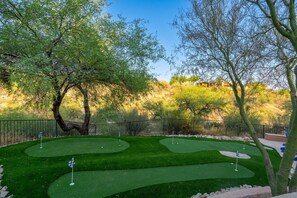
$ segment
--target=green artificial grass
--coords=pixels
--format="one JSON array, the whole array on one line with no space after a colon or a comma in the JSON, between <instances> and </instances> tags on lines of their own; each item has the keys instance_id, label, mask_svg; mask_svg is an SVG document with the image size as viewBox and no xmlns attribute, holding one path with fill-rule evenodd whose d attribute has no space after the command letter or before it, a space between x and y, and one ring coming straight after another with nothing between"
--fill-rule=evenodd
<instances>
[{"instance_id":1,"label":"green artificial grass","mask_svg":"<svg viewBox=\"0 0 297 198\"><path fill-rule=\"evenodd\" d=\"M166 138L161 140L160 139L160 143L168 148L171 152L180 153L187 153L203 151L208 151L212 150L221 151L230 151L235 152L237 151L241 153L260 156L261 155L257 147L246 144L238 143L239 142L221 141L197 140L188 139L180 138Z\"/></svg>"},{"instance_id":2,"label":"green artificial grass","mask_svg":"<svg viewBox=\"0 0 297 198\"><path fill-rule=\"evenodd\" d=\"M192 152L193 153L174 153L168 150L168 148L159 142L166 137L136 137L122 136L121 139L130 145L127 149L114 153L99 153L77 154L69 156L43 157L36 157L30 156L24 151L33 146L39 147L39 141L33 141L0 148L0 163L4 168L4 173L1 184L7 186L14 197L29 198L49 197L48 190L51 184L64 175L69 173L72 170L67 166L69 161L74 156L76 163L75 168L75 172L111 170L127 170L179 166L183 166L218 163L234 163L235 159L223 156L216 150ZM109 197L134 198L158 197L163 198L180 198L189 197L200 192L213 192L221 189L246 184L263 186L268 184L262 157L252 153L250 160L238 160L239 165L245 167L256 174L251 178L207 179L203 179L187 181L179 181L159 184L142 187L117 194ZM274 149L273 151L268 151L272 161L275 170L277 170L281 158ZM70 139L82 140L91 138L96 139L108 139L112 137L93 136L83 137L71 137ZM214 142L241 143L233 141L227 141L209 140L203 139L203 141ZM62 140L70 138L60 138L56 139L45 139L45 144L54 140ZM193 138L186 138L190 140L197 140ZM65 149L66 145L60 149ZM126 183L131 182L127 179Z\"/></svg>"},{"instance_id":3,"label":"green artificial grass","mask_svg":"<svg viewBox=\"0 0 297 198\"><path fill-rule=\"evenodd\" d=\"M134 189L151 185L174 182L178 182L192 180L223 178L235 179L236 178L246 178L253 177L254 173L248 169L242 166L238 166L239 171L235 172L235 165L228 163L214 163L210 164L181 166L165 167L141 169L120 170L98 171L94 171L74 172L75 183L74 187L69 185L71 176L71 173L64 175L54 182L51 185L48 191L49 196L54 198L63 197L91 197L97 198L104 197Z\"/></svg>"},{"instance_id":4,"label":"green artificial grass","mask_svg":"<svg viewBox=\"0 0 297 198\"><path fill-rule=\"evenodd\" d=\"M40 157L51 157L82 154L99 153L112 153L121 151L127 149L129 146L129 144L123 140L111 138L80 138L82 139L74 138L66 138L68 139L55 140L44 143L40 149L40 144L35 145L26 149L25 151L29 156Z\"/></svg>"}]
</instances>

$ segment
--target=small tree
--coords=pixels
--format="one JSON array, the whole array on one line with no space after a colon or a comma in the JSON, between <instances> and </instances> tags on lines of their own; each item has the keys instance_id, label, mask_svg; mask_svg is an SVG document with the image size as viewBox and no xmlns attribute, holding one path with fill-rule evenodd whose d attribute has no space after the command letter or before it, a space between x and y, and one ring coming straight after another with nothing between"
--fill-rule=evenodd
<instances>
[{"instance_id":1,"label":"small tree","mask_svg":"<svg viewBox=\"0 0 297 198\"><path fill-rule=\"evenodd\" d=\"M267 152L258 139L257 134L246 111L246 98L247 94L245 85L249 83L252 79L257 80L259 70L264 60L266 51L262 42L261 37L253 36L255 31L255 25L249 16L252 12L244 1L238 0L227 1L221 0L212 0L208 1L196 0L191 0L192 6L188 11L183 12L175 24L179 31L181 39L181 46L187 58L185 69L191 72L199 72L211 78L219 76L224 78L231 82L231 87L242 119L247 127L252 138L261 153L263 158L270 187L273 195L277 195L277 183L275 179L275 175L271 161Z\"/></svg>"}]
</instances>

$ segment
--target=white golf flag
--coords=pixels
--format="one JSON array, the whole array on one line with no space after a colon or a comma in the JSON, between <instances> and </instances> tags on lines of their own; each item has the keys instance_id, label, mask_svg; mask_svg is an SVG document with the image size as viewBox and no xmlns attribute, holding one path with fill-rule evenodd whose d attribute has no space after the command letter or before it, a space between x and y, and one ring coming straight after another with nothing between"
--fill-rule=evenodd
<instances>
[{"instance_id":1,"label":"white golf flag","mask_svg":"<svg viewBox=\"0 0 297 198\"><path fill-rule=\"evenodd\" d=\"M73 168L75 164L74 158L71 158L73 159L68 162L68 166L71 168Z\"/></svg>"}]
</instances>

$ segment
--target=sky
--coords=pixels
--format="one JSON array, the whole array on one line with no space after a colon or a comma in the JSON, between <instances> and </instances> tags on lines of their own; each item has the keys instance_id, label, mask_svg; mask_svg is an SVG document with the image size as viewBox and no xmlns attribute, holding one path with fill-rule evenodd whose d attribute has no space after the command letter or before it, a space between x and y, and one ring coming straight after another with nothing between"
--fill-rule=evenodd
<instances>
[{"instance_id":1,"label":"sky","mask_svg":"<svg viewBox=\"0 0 297 198\"><path fill-rule=\"evenodd\" d=\"M120 15L128 20L126 21L131 21L135 19L142 19L149 22L145 25L149 32L157 36L160 44L165 48L167 55L174 54L174 48L178 45L179 41L178 35L175 29L172 25L174 19L178 16L179 10L189 7L189 2L186 0L107 0L110 4L106 11L116 18L119 14ZM157 74L157 79L169 81L171 77L174 73L174 68L164 61L160 61L152 65L155 68L152 72Z\"/></svg>"}]
</instances>

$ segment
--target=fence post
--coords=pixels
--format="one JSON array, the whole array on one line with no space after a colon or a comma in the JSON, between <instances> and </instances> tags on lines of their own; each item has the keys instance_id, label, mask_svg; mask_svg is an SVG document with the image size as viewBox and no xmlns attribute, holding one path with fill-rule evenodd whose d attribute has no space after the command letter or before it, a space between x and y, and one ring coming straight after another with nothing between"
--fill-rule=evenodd
<instances>
[{"instance_id":1,"label":"fence post","mask_svg":"<svg viewBox=\"0 0 297 198\"><path fill-rule=\"evenodd\" d=\"M58 130L57 121L55 119L55 136L58 137Z\"/></svg>"},{"instance_id":2,"label":"fence post","mask_svg":"<svg viewBox=\"0 0 297 198\"><path fill-rule=\"evenodd\" d=\"M262 137L265 138L265 125L263 125L262 132Z\"/></svg>"}]
</instances>

